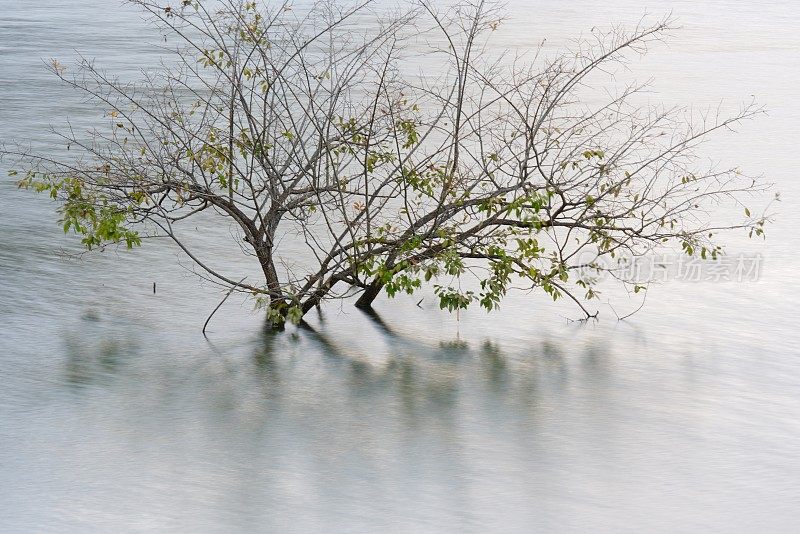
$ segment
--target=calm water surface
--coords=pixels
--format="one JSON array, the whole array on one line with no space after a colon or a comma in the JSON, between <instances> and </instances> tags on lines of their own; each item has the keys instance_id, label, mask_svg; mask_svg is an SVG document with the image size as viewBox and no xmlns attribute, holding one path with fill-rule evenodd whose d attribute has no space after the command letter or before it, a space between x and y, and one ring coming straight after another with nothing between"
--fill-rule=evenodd
<instances>
[{"instance_id":1,"label":"calm water surface","mask_svg":"<svg viewBox=\"0 0 800 534\"><path fill-rule=\"evenodd\" d=\"M766 245L733 238L730 253L764 254L761 280L747 283L666 283L651 290L645 310L621 324L607 307L592 325L567 322L575 311L517 295L494 317L472 312L457 319L437 311L427 297L420 311L413 300L377 303L380 321L346 307L329 306L310 331L267 332L249 303L231 299L213 321L208 342L199 334L203 321L221 296L182 268L188 264L166 244L66 260L62 251L77 251L75 240L61 234L49 200L16 190L1 164L0 207L0 532L231 532L587 532L796 532L800 526L800 345L795 255L798 245L797 141L800 137L800 12L789 2L650 2L649 13L674 12L684 28L631 69L638 77L656 77L653 99L707 105L757 98L771 113L708 145L709 154L774 181L784 197ZM67 65L77 49L123 76L135 76L136 69L157 64L158 35L144 31L136 13L112 0L57 0L43 3L0 0L0 140L15 138L58 151L46 127L67 115L78 127L95 119L75 97L56 85L43 69L42 58L56 57ZM645 9L639 1L514 1L509 6L510 18L497 36L499 46L525 48L545 39L553 49L595 25L639 20ZM225 250L227 227L200 231L206 246ZM617 311L634 309L639 302L615 298Z\"/></svg>"}]
</instances>

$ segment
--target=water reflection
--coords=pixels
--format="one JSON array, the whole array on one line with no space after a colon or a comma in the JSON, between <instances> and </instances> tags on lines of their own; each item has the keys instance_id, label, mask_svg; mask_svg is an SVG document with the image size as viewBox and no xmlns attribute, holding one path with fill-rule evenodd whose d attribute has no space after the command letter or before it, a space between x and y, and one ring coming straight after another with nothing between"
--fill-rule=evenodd
<instances>
[{"instance_id":1,"label":"water reflection","mask_svg":"<svg viewBox=\"0 0 800 534\"><path fill-rule=\"evenodd\" d=\"M65 370L64 383L70 386L78 387L105 383L121 372L127 360L136 357L139 350L138 342L118 328L105 328L98 324L100 319L96 311L89 310L83 314L78 327L65 333L64 338Z\"/></svg>"},{"instance_id":2,"label":"water reflection","mask_svg":"<svg viewBox=\"0 0 800 534\"><path fill-rule=\"evenodd\" d=\"M368 336L382 340L383 352L369 352L351 342L356 340L348 331L332 333L325 322L277 332L265 324L257 338L238 349L216 346L212 340L185 354L153 354L142 351L144 339L133 334L124 334L114 325L97 325L82 321L81 328L64 332L65 355L61 382L69 386L99 385L108 389L125 388L134 384L141 389L133 394L140 397L149 389L171 391L172 397L195 396L204 404L216 405L215 396L251 397L256 391L268 400L269 410L293 413L292 403L329 409L325 402L331 398L348 399L341 407L355 410L361 403L384 404L391 409L398 400L400 421L413 422L417 414L450 416L454 407L484 399L492 403L519 403L522 398L535 405L531 392L540 389L544 380L549 391L563 389L570 373L563 349L546 339L522 353L509 355L497 342L487 340L473 345L462 339L429 343L395 332L375 311L364 315L375 328ZM588 375L603 371L604 346L588 347L583 357L574 362L572 371ZM222 402L236 411L242 402ZM139 383L145 376L147 385Z\"/></svg>"},{"instance_id":3,"label":"water reflection","mask_svg":"<svg viewBox=\"0 0 800 534\"><path fill-rule=\"evenodd\" d=\"M26 406L24 419L6 417L25 440L0 452L5 477L32 480L13 496L3 497L11 525L69 526L91 530L111 528L118 517L127 517L133 529L215 530L214 524L232 529L292 532L325 531L334 521L337 531L480 531L499 523L511 530L554 529L584 530L599 522L612 531L682 517L693 527L722 514L757 481L767 479L776 499L787 492L795 479L770 460L792 453L797 436L787 416L800 413L800 407L772 393L756 371L745 385L736 378L744 367L732 359L712 366L709 354L697 360L688 353L651 359L635 331L586 328L582 342L544 332L508 342L476 336L429 339L401 332L395 318L356 313L331 315L279 333L264 326L251 338L180 336L101 315L99 321L78 320L61 334L64 357L16 376L37 377L41 382L39 403ZM745 449L752 469L730 474L733 467ZM758 418L750 418L751 407L734 399L760 399ZM750 444L738 441L732 426L743 436L762 436ZM52 501L77 503L84 512L73 516L72 508ZM676 485L699 488L691 494L669 490ZM775 369L764 368L761 377L773 376ZM707 440L707 449L695 448L697 441Z\"/></svg>"}]
</instances>

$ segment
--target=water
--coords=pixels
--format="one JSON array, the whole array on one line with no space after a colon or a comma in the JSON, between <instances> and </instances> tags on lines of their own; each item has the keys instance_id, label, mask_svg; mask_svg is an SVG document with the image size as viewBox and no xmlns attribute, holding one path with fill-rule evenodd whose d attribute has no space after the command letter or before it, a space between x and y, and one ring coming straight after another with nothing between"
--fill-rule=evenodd
<instances>
[{"instance_id":1,"label":"water","mask_svg":"<svg viewBox=\"0 0 800 534\"><path fill-rule=\"evenodd\" d=\"M669 282L651 290L644 310L621 324L605 306L597 323L568 322L575 310L516 294L498 314L464 313L459 320L435 310L430 298L378 302L381 323L349 307L327 306L323 320L311 318L317 332L268 333L249 303L230 299L214 318L208 342L199 329L222 295L193 277L173 248L155 243L134 252L107 252L70 260L62 253L78 251L74 239L60 234L50 201L15 189L3 163L0 202L0 528L1 532L131 531L405 532L656 531L795 531L800 520L800 361L794 252L797 248L796 140L800 134L800 106L795 98L800 64L800 13L786 2L674 1L649 5L651 14L672 10L684 27L643 61L631 64L633 74L656 78L654 99L704 105L758 98L771 112L706 147L720 160L769 177L784 197L765 244L732 239L731 253L763 254L763 273L756 283ZM143 30L135 11L108 0L65 0L43 3L0 1L0 140L15 138L54 148L46 127L68 114L78 126L95 118L44 72L42 58L56 57L67 65L75 48L127 77L159 60L150 45L161 38ZM546 39L553 48L596 25L637 21L645 11L638 1L605 2L512 1L497 46L525 48ZM206 245L224 250L227 227L203 234ZM618 312L634 310L639 302L614 299Z\"/></svg>"}]
</instances>

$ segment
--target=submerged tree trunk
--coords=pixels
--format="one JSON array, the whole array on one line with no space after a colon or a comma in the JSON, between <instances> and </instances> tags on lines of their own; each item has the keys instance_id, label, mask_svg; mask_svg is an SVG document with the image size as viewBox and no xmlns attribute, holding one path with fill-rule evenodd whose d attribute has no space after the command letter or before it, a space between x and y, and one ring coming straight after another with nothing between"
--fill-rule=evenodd
<instances>
[{"instance_id":1,"label":"submerged tree trunk","mask_svg":"<svg viewBox=\"0 0 800 534\"><path fill-rule=\"evenodd\" d=\"M383 288L383 284L374 280L365 290L356 302L355 306L362 309L366 309L371 308L373 302Z\"/></svg>"},{"instance_id":2,"label":"submerged tree trunk","mask_svg":"<svg viewBox=\"0 0 800 534\"><path fill-rule=\"evenodd\" d=\"M266 286L269 292L269 295L272 300L276 300L282 298L282 291L279 277L273 261L272 247L268 247L264 246L256 250L257 255L265 278Z\"/></svg>"},{"instance_id":3,"label":"submerged tree trunk","mask_svg":"<svg viewBox=\"0 0 800 534\"><path fill-rule=\"evenodd\" d=\"M339 278L335 276L329 278L326 282L322 284L301 304L301 309L304 316L308 312L313 308L320 305L321 301L326 297L333 287L339 280Z\"/></svg>"}]
</instances>

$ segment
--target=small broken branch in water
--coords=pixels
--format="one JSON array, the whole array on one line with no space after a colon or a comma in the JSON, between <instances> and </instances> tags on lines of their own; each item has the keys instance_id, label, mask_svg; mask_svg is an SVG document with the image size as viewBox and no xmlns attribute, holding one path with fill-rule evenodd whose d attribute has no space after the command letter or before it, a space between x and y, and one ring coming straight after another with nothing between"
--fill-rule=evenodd
<instances>
[{"instance_id":1,"label":"small broken branch in water","mask_svg":"<svg viewBox=\"0 0 800 534\"><path fill-rule=\"evenodd\" d=\"M202 332L205 337L206 333L206 329L210 321L213 316L220 308L233 292L247 277L243 277L238 283L238 284L231 287L223 298L214 309L208 317L203 325Z\"/></svg>"}]
</instances>

